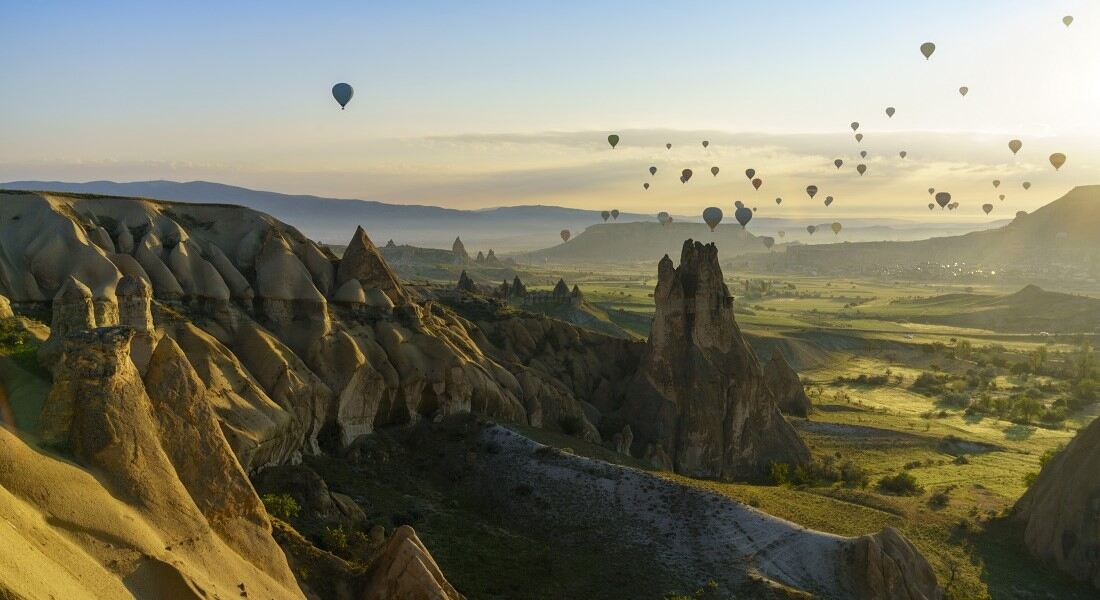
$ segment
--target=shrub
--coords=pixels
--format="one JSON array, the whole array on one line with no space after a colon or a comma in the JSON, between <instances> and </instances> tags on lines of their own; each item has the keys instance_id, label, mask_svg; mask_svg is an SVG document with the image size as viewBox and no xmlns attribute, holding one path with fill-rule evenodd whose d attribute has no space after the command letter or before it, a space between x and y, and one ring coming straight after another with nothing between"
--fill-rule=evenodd
<instances>
[{"instance_id":1,"label":"shrub","mask_svg":"<svg viewBox=\"0 0 1100 600\"><path fill-rule=\"evenodd\" d=\"M923 492L923 488L919 486L915 477L907 472L901 472L893 476L885 476L878 481L877 485L877 489L882 493L893 495L918 495Z\"/></svg>"},{"instance_id":2,"label":"shrub","mask_svg":"<svg viewBox=\"0 0 1100 600\"><path fill-rule=\"evenodd\" d=\"M582 418L575 415L563 415L558 420L558 425L565 434L572 436L580 435L584 431Z\"/></svg>"},{"instance_id":3,"label":"shrub","mask_svg":"<svg viewBox=\"0 0 1100 600\"><path fill-rule=\"evenodd\" d=\"M346 530L339 524L334 526L326 526L322 534L322 543L324 548L334 553L340 553L345 552L348 548L348 536Z\"/></svg>"},{"instance_id":4,"label":"shrub","mask_svg":"<svg viewBox=\"0 0 1100 600\"><path fill-rule=\"evenodd\" d=\"M789 482L790 469L790 465L786 463L771 463L769 469L769 478L772 483L776 485L783 485Z\"/></svg>"},{"instance_id":5,"label":"shrub","mask_svg":"<svg viewBox=\"0 0 1100 600\"><path fill-rule=\"evenodd\" d=\"M300 507L295 499L288 494L266 494L261 497L262 503L269 514L283 521L289 521L296 518L300 512Z\"/></svg>"}]
</instances>

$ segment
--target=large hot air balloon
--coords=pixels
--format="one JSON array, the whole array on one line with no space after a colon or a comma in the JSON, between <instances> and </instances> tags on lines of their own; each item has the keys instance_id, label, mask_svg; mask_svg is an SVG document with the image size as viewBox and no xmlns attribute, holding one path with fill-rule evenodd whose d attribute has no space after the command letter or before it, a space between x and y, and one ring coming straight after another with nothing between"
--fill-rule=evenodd
<instances>
[{"instance_id":1,"label":"large hot air balloon","mask_svg":"<svg viewBox=\"0 0 1100 600\"><path fill-rule=\"evenodd\" d=\"M991 213L994 207L994 205L989 203L987 203L982 206L982 209L987 215Z\"/></svg>"},{"instance_id":2,"label":"large hot air balloon","mask_svg":"<svg viewBox=\"0 0 1100 600\"><path fill-rule=\"evenodd\" d=\"M753 216L753 210L746 207L742 207L735 210L735 218L740 225L741 225L744 229L751 220Z\"/></svg>"},{"instance_id":3,"label":"large hot air balloon","mask_svg":"<svg viewBox=\"0 0 1100 600\"><path fill-rule=\"evenodd\" d=\"M858 130L860 126L861 125L857 122L852 122L850 126L853 131L854 132Z\"/></svg>"},{"instance_id":4,"label":"large hot air balloon","mask_svg":"<svg viewBox=\"0 0 1100 600\"><path fill-rule=\"evenodd\" d=\"M781 205L783 200L781 197L777 197L775 200L775 201L777 205Z\"/></svg>"},{"instance_id":5,"label":"large hot air balloon","mask_svg":"<svg viewBox=\"0 0 1100 600\"><path fill-rule=\"evenodd\" d=\"M867 170L867 166L864 164L859 164L856 169L860 175L860 176L864 175Z\"/></svg>"},{"instance_id":6,"label":"large hot air balloon","mask_svg":"<svg viewBox=\"0 0 1100 600\"><path fill-rule=\"evenodd\" d=\"M613 220L617 220L618 216L620 215L620 211L617 209L612 209L610 212L611 216Z\"/></svg>"},{"instance_id":7,"label":"large hot air balloon","mask_svg":"<svg viewBox=\"0 0 1100 600\"><path fill-rule=\"evenodd\" d=\"M336 100L343 110L353 97L354 91L351 85L342 82L334 85L331 92L335 100Z\"/></svg>"},{"instance_id":8,"label":"large hot air balloon","mask_svg":"<svg viewBox=\"0 0 1100 600\"><path fill-rule=\"evenodd\" d=\"M866 150L861 150L860 153L861 158L866 158L868 153L867 152Z\"/></svg>"},{"instance_id":9,"label":"large hot air balloon","mask_svg":"<svg viewBox=\"0 0 1100 600\"><path fill-rule=\"evenodd\" d=\"M818 187L815 185L807 186L806 191L809 197L812 199L814 198L818 191Z\"/></svg>"},{"instance_id":10,"label":"large hot air balloon","mask_svg":"<svg viewBox=\"0 0 1100 600\"><path fill-rule=\"evenodd\" d=\"M612 134L607 137L607 140L613 150L616 147L620 139L619 135L615 134Z\"/></svg>"},{"instance_id":11,"label":"large hot air balloon","mask_svg":"<svg viewBox=\"0 0 1100 600\"><path fill-rule=\"evenodd\" d=\"M723 214L720 208L716 207L708 207L703 212L703 219L710 229L713 232L723 218Z\"/></svg>"},{"instance_id":12,"label":"large hot air balloon","mask_svg":"<svg viewBox=\"0 0 1100 600\"><path fill-rule=\"evenodd\" d=\"M691 169L683 169L680 179L682 183L686 183L692 177L693 173Z\"/></svg>"},{"instance_id":13,"label":"large hot air balloon","mask_svg":"<svg viewBox=\"0 0 1100 600\"><path fill-rule=\"evenodd\" d=\"M1008 146L1014 155L1018 153L1022 147L1022 141L1018 139L1012 139L1008 144Z\"/></svg>"},{"instance_id":14,"label":"large hot air balloon","mask_svg":"<svg viewBox=\"0 0 1100 600\"><path fill-rule=\"evenodd\" d=\"M568 242L571 237L571 233L568 229L564 229L560 231L560 236L563 241L564 242Z\"/></svg>"},{"instance_id":15,"label":"large hot air balloon","mask_svg":"<svg viewBox=\"0 0 1100 600\"><path fill-rule=\"evenodd\" d=\"M1028 190L1029 190L1032 185L1031 182L1025 181L1022 185L1023 189Z\"/></svg>"},{"instance_id":16,"label":"large hot air balloon","mask_svg":"<svg viewBox=\"0 0 1100 600\"><path fill-rule=\"evenodd\" d=\"M839 234L842 229L842 224L838 222L834 222L831 226L831 228L834 233L835 234Z\"/></svg>"},{"instance_id":17,"label":"large hot air balloon","mask_svg":"<svg viewBox=\"0 0 1100 600\"><path fill-rule=\"evenodd\" d=\"M907 151L903 151L905 150L899 152L899 154L900 158L904 159L907 158Z\"/></svg>"},{"instance_id":18,"label":"large hot air balloon","mask_svg":"<svg viewBox=\"0 0 1100 600\"><path fill-rule=\"evenodd\" d=\"M646 182L647 183L643 183L643 188L646 190L650 189L650 183Z\"/></svg>"},{"instance_id":19,"label":"large hot air balloon","mask_svg":"<svg viewBox=\"0 0 1100 600\"><path fill-rule=\"evenodd\" d=\"M605 210L601 212L601 217L604 222L605 222L610 218L611 214L609 211Z\"/></svg>"},{"instance_id":20,"label":"large hot air balloon","mask_svg":"<svg viewBox=\"0 0 1100 600\"><path fill-rule=\"evenodd\" d=\"M999 188L1001 181L999 180L994 180L993 179L992 184L994 188Z\"/></svg>"},{"instance_id":21,"label":"large hot air balloon","mask_svg":"<svg viewBox=\"0 0 1100 600\"><path fill-rule=\"evenodd\" d=\"M709 147L710 143L708 140L703 140L701 143L703 148L705 149Z\"/></svg>"},{"instance_id":22,"label":"large hot air balloon","mask_svg":"<svg viewBox=\"0 0 1100 600\"><path fill-rule=\"evenodd\" d=\"M887 107L885 111L885 112L888 117L888 118L892 118L897 110L893 107Z\"/></svg>"},{"instance_id":23,"label":"large hot air balloon","mask_svg":"<svg viewBox=\"0 0 1100 600\"><path fill-rule=\"evenodd\" d=\"M965 97L968 93L969 92L969 88L967 86L963 86L959 88L959 92L961 96Z\"/></svg>"},{"instance_id":24,"label":"large hot air balloon","mask_svg":"<svg viewBox=\"0 0 1100 600\"><path fill-rule=\"evenodd\" d=\"M1067 159L1066 155L1062 153L1055 153L1049 156L1050 163L1058 170L1064 165Z\"/></svg>"},{"instance_id":25,"label":"large hot air balloon","mask_svg":"<svg viewBox=\"0 0 1100 600\"><path fill-rule=\"evenodd\" d=\"M951 194L946 192L940 192L935 195L935 200L940 206L942 208L946 207L951 201Z\"/></svg>"},{"instance_id":26,"label":"large hot air balloon","mask_svg":"<svg viewBox=\"0 0 1100 600\"><path fill-rule=\"evenodd\" d=\"M864 135L861 133L857 133L855 136L857 143L862 142L863 138L864 140Z\"/></svg>"},{"instance_id":27,"label":"large hot air balloon","mask_svg":"<svg viewBox=\"0 0 1100 600\"><path fill-rule=\"evenodd\" d=\"M926 59L930 59L931 55L935 52L936 48L935 44L931 42L925 42L920 46L920 50L922 54Z\"/></svg>"},{"instance_id":28,"label":"large hot air balloon","mask_svg":"<svg viewBox=\"0 0 1100 600\"><path fill-rule=\"evenodd\" d=\"M1074 17L1069 15L1063 17L1062 21L1064 25L1068 28L1073 22L1074 21Z\"/></svg>"},{"instance_id":29,"label":"large hot air balloon","mask_svg":"<svg viewBox=\"0 0 1100 600\"><path fill-rule=\"evenodd\" d=\"M834 199L832 196L827 196L824 201L824 206L828 207L833 203Z\"/></svg>"},{"instance_id":30,"label":"large hot air balloon","mask_svg":"<svg viewBox=\"0 0 1100 600\"><path fill-rule=\"evenodd\" d=\"M716 177L720 170L718 166L713 166L710 170L712 174L712 175Z\"/></svg>"},{"instance_id":31,"label":"large hot air balloon","mask_svg":"<svg viewBox=\"0 0 1100 600\"><path fill-rule=\"evenodd\" d=\"M770 250L775 244L775 239L769 236L765 236L761 238L761 239L766 248Z\"/></svg>"},{"instance_id":32,"label":"large hot air balloon","mask_svg":"<svg viewBox=\"0 0 1100 600\"><path fill-rule=\"evenodd\" d=\"M811 236L815 233L817 228L813 225L809 225L806 229Z\"/></svg>"},{"instance_id":33,"label":"large hot air balloon","mask_svg":"<svg viewBox=\"0 0 1100 600\"><path fill-rule=\"evenodd\" d=\"M747 178L747 179L751 181L755 176L756 172L755 169L749 168L750 169L746 169L745 174Z\"/></svg>"},{"instance_id":34,"label":"large hot air balloon","mask_svg":"<svg viewBox=\"0 0 1100 600\"><path fill-rule=\"evenodd\" d=\"M670 220L670 216L668 212L662 211L657 215L659 223L663 226L668 224L669 220Z\"/></svg>"},{"instance_id":35,"label":"large hot air balloon","mask_svg":"<svg viewBox=\"0 0 1100 600\"><path fill-rule=\"evenodd\" d=\"M838 170L842 167L843 163L843 160L838 158L833 161L833 163Z\"/></svg>"},{"instance_id":36,"label":"large hot air balloon","mask_svg":"<svg viewBox=\"0 0 1100 600\"><path fill-rule=\"evenodd\" d=\"M651 175L651 176L655 175L657 171L658 170L656 166L651 166L650 168L649 166L649 171Z\"/></svg>"},{"instance_id":37,"label":"large hot air balloon","mask_svg":"<svg viewBox=\"0 0 1100 600\"><path fill-rule=\"evenodd\" d=\"M763 183L761 178L754 178L751 183L756 190L759 190Z\"/></svg>"}]
</instances>

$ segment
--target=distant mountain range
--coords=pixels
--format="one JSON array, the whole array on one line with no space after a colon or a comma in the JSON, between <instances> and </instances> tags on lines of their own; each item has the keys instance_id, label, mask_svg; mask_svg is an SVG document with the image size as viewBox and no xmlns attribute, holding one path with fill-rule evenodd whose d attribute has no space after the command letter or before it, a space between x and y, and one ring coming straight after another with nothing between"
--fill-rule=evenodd
<instances>
[{"instance_id":1,"label":"distant mountain range","mask_svg":"<svg viewBox=\"0 0 1100 600\"><path fill-rule=\"evenodd\" d=\"M330 244L345 244L357 225L362 225L380 245L392 238L396 243L425 247L450 248L456 236L460 236L470 251L494 249L499 253L526 252L562 244L558 233L563 229L571 230L575 238L591 226L604 224L599 211L540 205L503 207L480 210L460 210L424 205L398 205L372 201L283 194L202 181L183 182L163 181L117 182L108 181L74 182L42 181L14 181L0 184L0 188L143 197L183 202L236 204L264 212L295 226L310 238ZM983 227L975 225L920 223L888 219L847 219L842 239L853 241L876 240L910 240L975 230ZM781 230L787 233L787 241L818 242L819 235L812 238L805 232L806 220L766 218L755 218L750 228L758 235L775 235ZM623 212L613 224L645 222L656 224L654 215ZM701 223L699 216L674 216L677 224ZM687 237L705 238L700 233L693 233Z\"/></svg>"}]
</instances>

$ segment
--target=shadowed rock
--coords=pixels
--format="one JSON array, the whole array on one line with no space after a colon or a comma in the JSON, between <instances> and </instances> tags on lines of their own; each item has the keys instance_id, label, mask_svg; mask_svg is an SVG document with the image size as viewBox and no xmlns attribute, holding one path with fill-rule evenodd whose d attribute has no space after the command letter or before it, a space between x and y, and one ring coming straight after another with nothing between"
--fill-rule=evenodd
<instances>
[{"instance_id":1,"label":"shadowed rock","mask_svg":"<svg viewBox=\"0 0 1100 600\"><path fill-rule=\"evenodd\" d=\"M812 408L811 403L797 374L785 359L779 352L774 352L765 369L765 376L766 386L773 396L781 412L786 415L806 417Z\"/></svg>"}]
</instances>

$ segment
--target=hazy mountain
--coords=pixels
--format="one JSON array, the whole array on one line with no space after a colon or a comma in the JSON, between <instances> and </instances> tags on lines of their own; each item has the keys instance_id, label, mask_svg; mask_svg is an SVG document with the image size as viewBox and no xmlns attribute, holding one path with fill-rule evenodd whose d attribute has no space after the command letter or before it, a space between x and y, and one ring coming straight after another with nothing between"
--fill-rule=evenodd
<instances>
[{"instance_id":1,"label":"hazy mountain","mask_svg":"<svg viewBox=\"0 0 1100 600\"><path fill-rule=\"evenodd\" d=\"M591 226L603 224L599 211L540 205L499 207L481 210L460 210L421 205L396 205L373 201L275 193L203 181L182 182L164 181L115 182L109 181L73 182L46 181L16 181L0 184L0 188L141 197L186 202L236 204L264 212L284 221L293 223L308 237L322 242L343 244L357 225L363 225L373 238L422 247L450 248L456 236L460 236L472 251L494 249L499 253L530 251L560 244L560 230L569 229L575 237ZM845 220L844 239L851 241L924 239L932 236L966 232L990 226L953 223L923 223L892 219L861 218ZM809 223L802 219L772 218L760 216L750 226L756 234L776 236L779 231L786 231L788 241L818 242L821 236L811 238L804 229ZM655 222L655 215L623 212L614 223ZM674 215L677 224L702 223L699 215Z\"/></svg>"}]
</instances>

